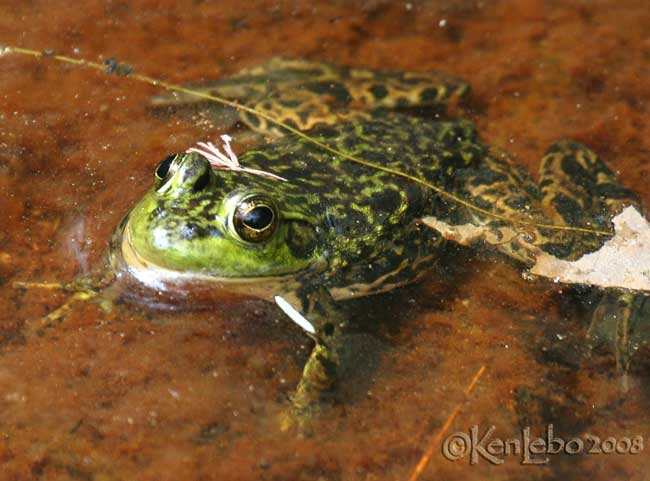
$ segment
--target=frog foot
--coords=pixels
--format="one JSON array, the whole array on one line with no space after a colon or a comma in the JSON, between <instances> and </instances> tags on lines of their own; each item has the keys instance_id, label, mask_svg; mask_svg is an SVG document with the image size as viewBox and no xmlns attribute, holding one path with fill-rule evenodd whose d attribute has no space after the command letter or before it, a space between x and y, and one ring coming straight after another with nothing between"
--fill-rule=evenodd
<instances>
[{"instance_id":1,"label":"frog foot","mask_svg":"<svg viewBox=\"0 0 650 481\"><path fill-rule=\"evenodd\" d=\"M325 344L317 342L304 368L301 379L291 399L291 406L283 412L280 422L281 431L297 430L300 435L309 435L313 430L311 425L313 420L318 418L321 408L321 404L324 396L332 391L336 382L337 355Z\"/></svg>"},{"instance_id":2,"label":"frog foot","mask_svg":"<svg viewBox=\"0 0 650 481\"><path fill-rule=\"evenodd\" d=\"M307 437L312 436L315 430L313 424L315 419L317 419L321 410L320 405L317 403L307 407L299 408L293 404L289 407L281 412L279 419L280 431L285 432L295 432L298 436Z\"/></svg>"},{"instance_id":3,"label":"frog foot","mask_svg":"<svg viewBox=\"0 0 650 481\"><path fill-rule=\"evenodd\" d=\"M111 301L99 295L106 286L106 281L111 279L107 278L98 279L89 277L81 277L69 282L47 282L17 281L13 283L13 287L17 289L35 289L60 290L69 294L64 303L56 309L45 316L39 319L27 322L25 334L29 336L33 334L42 335L46 329L55 327L62 323L75 304L79 302L96 301L104 311L110 310L112 305Z\"/></svg>"},{"instance_id":4,"label":"frog foot","mask_svg":"<svg viewBox=\"0 0 650 481\"><path fill-rule=\"evenodd\" d=\"M598 347L602 346L613 352L616 360L617 371L623 375L624 384L631 360L642 345L650 343L650 296L646 295L612 291L606 293L594 312L587 336L592 347Z\"/></svg>"},{"instance_id":5,"label":"frog foot","mask_svg":"<svg viewBox=\"0 0 650 481\"><path fill-rule=\"evenodd\" d=\"M28 322L27 325L26 334L33 334L42 335L45 330L55 327L63 322L75 303L88 301L94 298L99 294L97 291L87 290L73 292L61 306L40 319Z\"/></svg>"}]
</instances>

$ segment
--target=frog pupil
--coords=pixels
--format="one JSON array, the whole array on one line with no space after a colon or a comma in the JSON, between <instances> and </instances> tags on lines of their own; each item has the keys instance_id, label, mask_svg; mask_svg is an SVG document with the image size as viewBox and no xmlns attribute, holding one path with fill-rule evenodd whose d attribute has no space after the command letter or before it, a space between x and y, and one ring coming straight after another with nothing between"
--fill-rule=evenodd
<instances>
[{"instance_id":1,"label":"frog pupil","mask_svg":"<svg viewBox=\"0 0 650 481\"><path fill-rule=\"evenodd\" d=\"M244 214L242 220L245 225L256 230L262 230L268 227L272 223L274 215L272 210L266 206L257 206Z\"/></svg>"},{"instance_id":2,"label":"frog pupil","mask_svg":"<svg viewBox=\"0 0 650 481\"><path fill-rule=\"evenodd\" d=\"M163 160L159 164L157 168L155 173L157 178L164 179L169 171L172 162L176 155L174 154L168 156Z\"/></svg>"}]
</instances>

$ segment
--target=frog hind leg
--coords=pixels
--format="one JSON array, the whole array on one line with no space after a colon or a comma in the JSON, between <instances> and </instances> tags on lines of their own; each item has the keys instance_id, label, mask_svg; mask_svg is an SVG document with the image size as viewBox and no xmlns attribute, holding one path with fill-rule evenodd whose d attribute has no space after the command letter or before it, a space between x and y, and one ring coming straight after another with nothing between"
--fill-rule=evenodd
<instances>
[{"instance_id":1,"label":"frog hind leg","mask_svg":"<svg viewBox=\"0 0 650 481\"><path fill-rule=\"evenodd\" d=\"M278 56L273 57L263 64L243 69L228 77L212 81L182 84L185 91L176 91L154 96L150 99L150 106L156 110L194 107L210 116L218 126L229 127L238 119L256 131L266 134L280 135L285 133L268 124L268 119L256 117L252 113L241 110L237 112L208 98L214 97L236 102L249 108L258 109L264 114L275 115L279 112L283 113L306 101L311 101L318 96L304 88L305 85L328 84L341 77L341 68L334 65ZM280 120L284 115L279 115Z\"/></svg>"},{"instance_id":2,"label":"frog hind leg","mask_svg":"<svg viewBox=\"0 0 650 481\"><path fill-rule=\"evenodd\" d=\"M366 109L386 108L390 109L414 107L436 107L442 111L467 99L472 91L468 83L456 77L440 72L406 72L351 68L346 70L347 79L346 84L350 93L351 103Z\"/></svg>"},{"instance_id":3,"label":"frog hind leg","mask_svg":"<svg viewBox=\"0 0 650 481\"><path fill-rule=\"evenodd\" d=\"M540 188L542 196L542 205L548 218L561 225L611 229L610 219L620 213L624 207L631 205L640 208L640 202L636 195L619 184L614 175L604 162L589 148L575 141L565 140L553 144L548 150L540 165Z\"/></svg>"},{"instance_id":4,"label":"frog hind leg","mask_svg":"<svg viewBox=\"0 0 650 481\"><path fill-rule=\"evenodd\" d=\"M475 206L495 213L508 219L527 223L525 230L535 239L546 239L546 233L541 232L529 223L547 223L540 208L539 189L528 173L510 157L508 153L494 148L486 148L477 155L471 156L471 149L462 155L466 159L476 158L458 170L456 177L457 185L454 192L460 197L468 200ZM510 258L531 267L535 261L533 251L518 230L513 229L512 222L505 221L475 210L467 209L468 219L462 219L457 223L470 223L484 227L500 241L493 243L493 248Z\"/></svg>"},{"instance_id":5,"label":"frog hind leg","mask_svg":"<svg viewBox=\"0 0 650 481\"><path fill-rule=\"evenodd\" d=\"M260 66L244 70L230 78L230 82L249 82L253 79L263 79L264 90L257 89L259 100L281 94L290 97L300 93L311 96L332 105L332 110L348 109L355 110L392 109L398 108L435 106L445 107L463 100L469 96L471 89L469 83L451 75L435 71L425 72L403 71L353 67L286 57L275 57Z\"/></svg>"},{"instance_id":6,"label":"frog hind leg","mask_svg":"<svg viewBox=\"0 0 650 481\"><path fill-rule=\"evenodd\" d=\"M618 214L627 206L634 206L641 212L640 202L636 195L619 184L614 175L604 162L592 151L582 144L569 140L565 140L552 145L542 161L540 169L540 187L544 212L556 224L612 230L611 219ZM619 289L607 289L593 313L587 336L593 346L604 346L614 352L618 371L628 371L631 357L641 344L650 341L650 296L635 294ZM605 239L576 234L570 245L570 253L565 256L572 260L599 248Z\"/></svg>"},{"instance_id":7,"label":"frog hind leg","mask_svg":"<svg viewBox=\"0 0 650 481\"><path fill-rule=\"evenodd\" d=\"M470 199L475 204L510 218L530 222L606 230L612 230L611 219L627 206L635 206L641 211L639 200L632 192L621 186L604 162L586 146L571 140L563 140L552 145L542 160L538 185L505 153L493 150L484 155L480 163L467 171L458 190L461 197ZM593 315L587 337L593 346L604 346L614 352L619 370L626 371L632 355L642 343L650 341L650 306L645 295L635 295L621 289L607 289ZM526 236L513 236L507 232L511 225L478 213L472 213L474 223L487 226L494 232L503 231L504 241L494 246L502 253L528 266L535 265L534 248L539 248L562 259L574 260L601 247L606 238L591 235L525 225ZM533 248L525 241L525 237L532 239Z\"/></svg>"},{"instance_id":8,"label":"frog hind leg","mask_svg":"<svg viewBox=\"0 0 650 481\"><path fill-rule=\"evenodd\" d=\"M228 77L210 81L185 83L181 86L191 91L246 103L255 99L267 97L281 85L303 81L308 78L337 76L336 72L322 69L317 63L296 59L292 59L285 57L274 57L263 64L243 69ZM204 103L208 99L187 91L165 93L151 97L150 102L151 107L176 107Z\"/></svg>"},{"instance_id":9,"label":"frog hind leg","mask_svg":"<svg viewBox=\"0 0 650 481\"><path fill-rule=\"evenodd\" d=\"M467 97L470 90L469 84L457 78L438 72L405 72L348 67L322 62L283 57L274 57L262 65L244 69L230 77L211 82L184 84L184 88L203 94L198 96L187 91L155 96L150 100L153 108L174 108L200 105L214 111L215 125L233 124L233 119L225 114L223 107L216 104L206 104L208 95L236 101L262 115L257 115L249 110L238 112L238 118L255 131L268 135L281 136L287 134L286 130L268 119L276 119L298 130L306 131L318 125L331 125L346 120L367 119L371 110L435 106L443 109Z\"/></svg>"},{"instance_id":10,"label":"frog hind leg","mask_svg":"<svg viewBox=\"0 0 650 481\"><path fill-rule=\"evenodd\" d=\"M254 130L266 134L270 133L277 136L285 135L287 130L269 121L269 117L280 121L296 129L304 132L323 125L333 125L343 121L369 120L380 112L397 109L408 109L414 107L436 107L441 111L465 98L470 92L469 84L452 76L436 72L405 72L352 68L327 64L312 64L314 72L312 76L299 77L287 75L291 80L284 83L276 83L274 88L266 92L251 108L264 115L260 116L248 111L240 112L241 119Z\"/></svg>"},{"instance_id":11,"label":"frog hind leg","mask_svg":"<svg viewBox=\"0 0 650 481\"><path fill-rule=\"evenodd\" d=\"M252 111L241 111L239 115L241 120L249 127L256 132L278 138L288 134L289 130L285 126L305 132L317 127L334 125L340 122L356 120L368 120L372 117L368 111L343 108L328 99L303 90L283 94L279 92L252 105Z\"/></svg>"},{"instance_id":12,"label":"frog hind leg","mask_svg":"<svg viewBox=\"0 0 650 481\"><path fill-rule=\"evenodd\" d=\"M291 90L300 90L331 97L338 106L359 109L391 108L412 106L445 105L464 99L470 94L470 84L456 77L437 71L421 72L349 67L342 65L281 56L272 58L262 65L242 70L230 79L240 83L254 79L264 79L265 91L263 97L291 86Z\"/></svg>"},{"instance_id":13,"label":"frog hind leg","mask_svg":"<svg viewBox=\"0 0 650 481\"><path fill-rule=\"evenodd\" d=\"M315 345L304 367L301 378L291 398L291 404L289 408L283 415L281 422L281 429L286 430L296 427L302 431L309 431L311 422L321 409L322 402L326 397L331 396L337 384L341 352L347 327L347 320L326 288L321 287L309 292L300 293L305 314L315 328L316 332L313 336Z\"/></svg>"}]
</instances>

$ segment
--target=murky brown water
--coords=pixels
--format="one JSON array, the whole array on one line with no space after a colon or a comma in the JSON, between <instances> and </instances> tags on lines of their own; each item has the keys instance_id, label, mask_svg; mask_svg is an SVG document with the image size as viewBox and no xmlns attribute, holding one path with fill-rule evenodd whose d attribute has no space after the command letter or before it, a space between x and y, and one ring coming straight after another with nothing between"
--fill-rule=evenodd
<instances>
[{"instance_id":1,"label":"murky brown water","mask_svg":"<svg viewBox=\"0 0 650 481\"><path fill-rule=\"evenodd\" d=\"M152 312L121 304L106 314L94 304L77 304L63 325L40 336L23 336L26 322L40 318L64 301L58 292L12 289L13 280L68 280L99 261L115 224L150 183L158 160L218 133L194 119L154 117L145 106L156 89L122 78L30 58L4 56L0 60L0 270L0 480L56 479L137 480L407 480L431 439L463 398L463 391L481 365L488 368L447 432L496 426L495 438L517 437L525 426L540 434L550 422L563 438L593 434L601 437L650 436L650 375L645 361L634 367L626 395L607 358L584 353L582 341L589 318L574 298L545 283L527 284L514 268L490 256L459 258L458 272L450 279L435 279L355 307L369 332L359 337L359 364L310 439L279 433L276 422L310 349L308 340L273 308L260 302L233 303L210 312ZM644 1L547 2L542 1L340 2L83 2L52 1L0 2L0 43L53 50L94 60L115 57L150 75L177 82L217 78L280 54L381 68L448 71L470 80L475 90L474 117L485 140L510 150L522 164L534 172L548 143L569 136L591 145L650 205L650 115L650 11ZM521 465L521 457L509 456L503 465L446 460L437 448L420 479L649 479L649 454L554 455L545 466Z\"/></svg>"}]
</instances>

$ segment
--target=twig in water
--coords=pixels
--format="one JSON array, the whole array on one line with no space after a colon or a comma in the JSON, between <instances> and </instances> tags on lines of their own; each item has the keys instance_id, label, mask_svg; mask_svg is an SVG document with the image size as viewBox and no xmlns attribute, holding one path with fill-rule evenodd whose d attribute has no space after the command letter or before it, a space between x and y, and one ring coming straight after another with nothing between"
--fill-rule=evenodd
<instances>
[{"instance_id":1,"label":"twig in water","mask_svg":"<svg viewBox=\"0 0 650 481\"><path fill-rule=\"evenodd\" d=\"M464 391L464 395L465 399L456 405L444 423L432 439L427 449L422 456L419 462L413 471L408 481L417 481L429 462L435 450L439 448L443 438L460 411L463 405L463 401L465 401L471 393L478 381L486 369L486 365L482 365Z\"/></svg>"}]
</instances>

